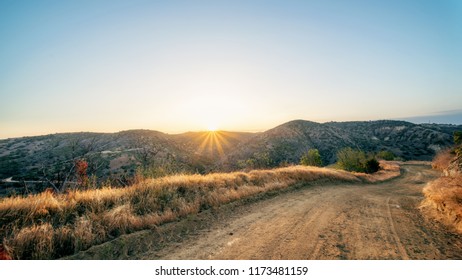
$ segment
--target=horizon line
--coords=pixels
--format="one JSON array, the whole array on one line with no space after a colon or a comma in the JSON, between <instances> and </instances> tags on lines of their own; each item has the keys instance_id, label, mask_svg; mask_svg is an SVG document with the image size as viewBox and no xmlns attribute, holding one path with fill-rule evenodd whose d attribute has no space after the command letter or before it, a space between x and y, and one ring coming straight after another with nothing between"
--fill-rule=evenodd
<instances>
[{"instance_id":1,"label":"horizon line","mask_svg":"<svg viewBox=\"0 0 462 280\"><path fill-rule=\"evenodd\" d=\"M417 117L412 117L389 119L358 120L344 121L337 121L333 120L327 121L314 121L303 119L295 119L287 121L269 128L257 130L236 130L218 129L213 131L203 130L191 130L180 132L166 132L155 129L141 128L125 129L117 131L109 131L105 132L99 131L72 131L54 132L41 134L29 135L16 136L4 138L0 138L0 140L5 140L23 138L38 137L43 136L63 134L92 133L99 134L114 134L123 132L134 131L152 131L161 133L169 135L179 135L189 133L221 132L240 133L262 133L266 131L287 123L295 121L307 121L322 124L336 122L336 123L357 122L366 122L389 121L402 121L410 123L417 125L424 124L449 125L460 126L461 127L462 123L440 123L428 121L429 122L416 121L412 121L412 119L420 119L425 118L430 116L415 116Z\"/></svg>"}]
</instances>

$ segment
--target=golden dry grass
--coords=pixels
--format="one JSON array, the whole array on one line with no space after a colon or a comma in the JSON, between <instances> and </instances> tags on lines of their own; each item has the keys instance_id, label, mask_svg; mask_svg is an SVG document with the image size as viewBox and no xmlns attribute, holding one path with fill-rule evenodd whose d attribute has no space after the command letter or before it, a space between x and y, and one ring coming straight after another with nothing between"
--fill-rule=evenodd
<instances>
[{"instance_id":1,"label":"golden dry grass","mask_svg":"<svg viewBox=\"0 0 462 280\"><path fill-rule=\"evenodd\" d=\"M454 157L453 153L452 155L450 149L446 149L441 151L436 155L432 161L432 168L438 170L442 171L448 168L449 165L451 161Z\"/></svg>"},{"instance_id":2,"label":"golden dry grass","mask_svg":"<svg viewBox=\"0 0 462 280\"><path fill-rule=\"evenodd\" d=\"M293 185L322 180L336 182L349 182L374 181L372 176L368 177L339 170L301 166L293 166L269 170L256 170L247 172L220 173L204 175L178 175L154 179L143 180L127 188L106 188L94 190L73 191L63 194L55 194L48 192L22 197L5 198L0 201L0 245L13 259L54 259L69 255L115 238L121 235L156 226L219 205L265 192L283 189Z\"/></svg>"},{"instance_id":3,"label":"golden dry grass","mask_svg":"<svg viewBox=\"0 0 462 280\"><path fill-rule=\"evenodd\" d=\"M462 233L462 174L452 177L442 177L429 183L423 190L426 199L422 202L421 208L430 216L455 229L457 232Z\"/></svg>"}]
</instances>

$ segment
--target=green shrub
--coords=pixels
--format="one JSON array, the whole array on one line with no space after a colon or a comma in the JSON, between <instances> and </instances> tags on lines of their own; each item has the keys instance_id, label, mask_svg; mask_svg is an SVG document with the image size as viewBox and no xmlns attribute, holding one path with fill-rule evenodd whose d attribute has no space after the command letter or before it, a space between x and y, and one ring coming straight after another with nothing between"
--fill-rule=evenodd
<instances>
[{"instance_id":1,"label":"green shrub","mask_svg":"<svg viewBox=\"0 0 462 280\"><path fill-rule=\"evenodd\" d=\"M272 158L271 157L269 152L264 152L260 153L255 153L250 157L246 160L242 160L238 161L238 164L239 168L244 169L258 169L272 167L274 166L274 162Z\"/></svg>"},{"instance_id":2,"label":"green shrub","mask_svg":"<svg viewBox=\"0 0 462 280\"><path fill-rule=\"evenodd\" d=\"M392 152L388 151L384 151L386 150L382 151L381 151L377 153L377 158L379 158L385 160L394 160L395 158L395 156Z\"/></svg>"},{"instance_id":3,"label":"green shrub","mask_svg":"<svg viewBox=\"0 0 462 280\"><path fill-rule=\"evenodd\" d=\"M341 149L337 153L337 163L340 168L348 171L363 172L364 172L364 164L366 160L366 156L364 152L359 150L353 149L349 147Z\"/></svg>"},{"instance_id":4,"label":"green shrub","mask_svg":"<svg viewBox=\"0 0 462 280\"><path fill-rule=\"evenodd\" d=\"M349 171L360 172L373 173L379 171L379 162L373 157L368 156L362 151L357 149L353 149L348 147L338 151L337 156L337 165L342 169Z\"/></svg>"},{"instance_id":5,"label":"green shrub","mask_svg":"<svg viewBox=\"0 0 462 280\"><path fill-rule=\"evenodd\" d=\"M303 154L300 160L300 164L302 165L311 166L322 166L322 160L319 151L316 149L310 149L304 154Z\"/></svg>"}]
</instances>

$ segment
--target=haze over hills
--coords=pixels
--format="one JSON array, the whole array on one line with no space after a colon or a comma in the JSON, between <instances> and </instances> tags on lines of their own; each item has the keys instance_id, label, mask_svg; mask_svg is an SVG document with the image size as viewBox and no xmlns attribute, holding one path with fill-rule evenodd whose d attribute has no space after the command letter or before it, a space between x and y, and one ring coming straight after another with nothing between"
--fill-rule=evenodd
<instances>
[{"instance_id":1,"label":"haze over hills","mask_svg":"<svg viewBox=\"0 0 462 280\"><path fill-rule=\"evenodd\" d=\"M312 147L318 149L325 165L335 162L337 151L345 147L357 148L367 152L390 151L405 160L430 160L436 152L452 144L452 133L457 130L462 130L462 126L435 124L415 124L403 121L332 122L322 123L300 120L293 120L261 133L248 133L219 131L213 132L189 132L181 134L168 134L157 131L145 130L132 130L115 133L67 133L0 140L0 179L11 178L15 180L39 180L52 174L63 176L74 160L83 157L89 162L89 174L93 174L98 178L126 178L134 175L137 169L144 166L161 168L155 172L190 172L206 173L210 171L227 171L251 167L260 167L246 165L250 159L256 162L263 161L264 167L269 167L298 163L302 154Z\"/></svg>"}]
</instances>

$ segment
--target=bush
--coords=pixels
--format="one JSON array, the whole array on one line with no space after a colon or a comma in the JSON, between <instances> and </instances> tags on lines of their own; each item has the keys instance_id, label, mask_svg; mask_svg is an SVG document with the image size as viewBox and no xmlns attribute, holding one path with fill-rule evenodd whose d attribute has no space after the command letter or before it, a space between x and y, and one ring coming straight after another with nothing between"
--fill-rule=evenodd
<instances>
[{"instance_id":1,"label":"bush","mask_svg":"<svg viewBox=\"0 0 462 280\"><path fill-rule=\"evenodd\" d=\"M379 163L375 158L370 158L372 159L368 159L365 163L365 172L369 174L377 172L380 168L380 164Z\"/></svg>"},{"instance_id":2,"label":"bush","mask_svg":"<svg viewBox=\"0 0 462 280\"><path fill-rule=\"evenodd\" d=\"M348 147L338 151L337 156L337 163L340 168L349 171L360 172L373 173L379 171L379 162L373 157L369 157L362 151Z\"/></svg>"},{"instance_id":3,"label":"bush","mask_svg":"<svg viewBox=\"0 0 462 280\"><path fill-rule=\"evenodd\" d=\"M310 149L301 157L300 162L301 165L312 166L322 166L322 160L318 150L316 149Z\"/></svg>"},{"instance_id":4,"label":"bush","mask_svg":"<svg viewBox=\"0 0 462 280\"><path fill-rule=\"evenodd\" d=\"M388 151L384 151L386 150L382 151L381 151L377 153L377 158L379 158L385 160L394 160L395 158L395 156L392 152Z\"/></svg>"},{"instance_id":5,"label":"bush","mask_svg":"<svg viewBox=\"0 0 462 280\"><path fill-rule=\"evenodd\" d=\"M366 156L364 152L362 151L353 149L349 147L342 149L337 152L337 163L340 168L348 171L363 172L365 171L364 164L366 160Z\"/></svg>"},{"instance_id":6,"label":"bush","mask_svg":"<svg viewBox=\"0 0 462 280\"><path fill-rule=\"evenodd\" d=\"M244 169L260 169L265 168L272 167L276 164L275 163L271 157L269 152L264 152L260 153L254 153L251 157L244 161L240 160L238 163L239 168Z\"/></svg>"}]
</instances>

